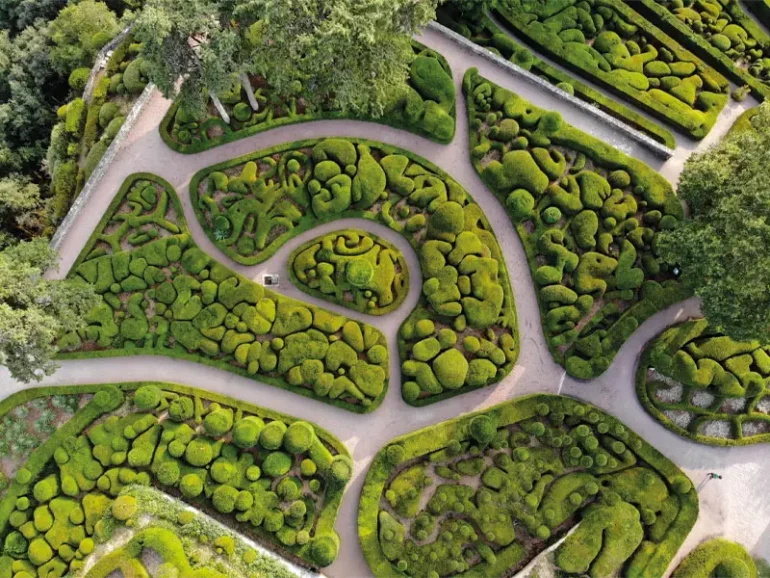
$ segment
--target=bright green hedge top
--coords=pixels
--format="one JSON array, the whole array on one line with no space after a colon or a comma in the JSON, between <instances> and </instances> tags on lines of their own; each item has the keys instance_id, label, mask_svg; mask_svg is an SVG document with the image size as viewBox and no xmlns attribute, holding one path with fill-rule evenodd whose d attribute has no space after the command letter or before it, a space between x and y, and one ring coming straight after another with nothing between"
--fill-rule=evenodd
<instances>
[{"instance_id":1,"label":"bright green hedge top","mask_svg":"<svg viewBox=\"0 0 770 578\"><path fill-rule=\"evenodd\" d=\"M408 82L404 91L397 94L387 106L382 117L361 116L317 106L295 96L284 98L273 90L265 78L251 77L251 84L260 109L253 111L239 78L234 78L231 89L218 97L230 116L230 124L225 123L212 103L203 118L193 117L174 103L160 124L161 136L168 146L182 153L195 153L262 132L279 126L322 119L347 118L377 122L404 129L444 144L451 142L455 132L455 90L451 69L443 56L413 41L414 60L410 64Z\"/></svg>"},{"instance_id":2,"label":"bright green hedge top","mask_svg":"<svg viewBox=\"0 0 770 578\"><path fill-rule=\"evenodd\" d=\"M105 530L103 518L108 511L119 521L126 522L137 514L136 498L120 494L128 485L155 486L205 512L215 512L243 533L314 567L327 566L336 557L340 540L333 528L345 485L352 474L352 460L342 444L325 431L312 424L222 396L172 384L148 383L45 388L23 392L18 398L27 400L31 391L37 396L86 391L95 392L93 399L31 455L0 504L0 575L11 576L24 569L33 575L57 577L78 570Z\"/></svg>"},{"instance_id":3,"label":"bright green hedge top","mask_svg":"<svg viewBox=\"0 0 770 578\"><path fill-rule=\"evenodd\" d=\"M359 536L367 562L376 577L408 576L422 578L445 576L488 578L513 575L538 553L560 538L581 519L580 525L555 551L555 564L565 573L598 576L622 575L626 578L662 575L695 522L698 511L698 496L689 479L671 462L615 418L586 403L564 397L538 394L524 397L398 437L376 455L367 475L359 507Z\"/></svg>"},{"instance_id":4,"label":"bright green hedge top","mask_svg":"<svg viewBox=\"0 0 770 578\"><path fill-rule=\"evenodd\" d=\"M364 139L328 138L289 143L209 167L195 174L190 186L192 204L205 232L222 251L241 264L256 264L270 257L290 238L321 223L345 217L356 217L378 221L405 236L419 256L423 282L420 301L399 331L403 399L412 405L423 405L499 381L511 370L520 350L513 296L502 252L482 210L454 179L424 159L404 150Z\"/></svg>"},{"instance_id":5,"label":"bright green hedge top","mask_svg":"<svg viewBox=\"0 0 770 578\"><path fill-rule=\"evenodd\" d=\"M672 578L757 578L758 574L756 563L743 546L725 539L718 538L703 542L684 559L672 574Z\"/></svg>"},{"instance_id":6,"label":"bright green hedge top","mask_svg":"<svg viewBox=\"0 0 770 578\"><path fill-rule=\"evenodd\" d=\"M770 442L770 394L766 385L770 377L770 346L762 346L756 342L737 342L711 329L704 319L689 321L666 330L649 344L641 357L637 373L637 393L645 409L664 426L678 434L700 443L723 446Z\"/></svg>"},{"instance_id":7,"label":"bright green hedge top","mask_svg":"<svg viewBox=\"0 0 770 578\"><path fill-rule=\"evenodd\" d=\"M698 0L646 0L638 1L623 0L665 30L680 42L702 58L712 64L739 85L748 84L760 100L770 94L770 37L744 10L737 0L706 1ZM761 4L759 0L747 4Z\"/></svg>"},{"instance_id":8,"label":"bright green hedge top","mask_svg":"<svg viewBox=\"0 0 770 578\"><path fill-rule=\"evenodd\" d=\"M537 290L544 332L553 357L574 377L587 380L605 372L620 347L646 318L689 294L660 260L656 249L658 232L675 226L685 214L669 183L645 164L568 125L557 112L546 112L511 92L488 81L471 68L466 75L463 86L468 105L471 160L482 179L504 205L523 242Z\"/></svg>"},{"instance_id":9,"label":"bright green hedge top","mask_svg":"<svg viewBox=\"0 0 770 578\"><path fill-rule=\"evenodd\" d=\"M495 12L520 35L539 50L675 126L695 138L702 138L709 132L727 101L729 85L726 79L619 0L568 0L549 2L534 0L500 0Z\"/></svg>"},{"instance_id":10,"label":"bright green hedge top","mask_svg":"<svg viewBox=\"0 0 770 578\"><path fill-rule=\"evenodd\" d=\"M91 357L148 354L185 358L218 367L356 412L373 411L386 395L389 371L387 343L383 334L373 327L272 292L216 262L195 245L187 230L179 200L169 184L153 175L135 174L128 178L70 272L70 277L92 284L103 300L86 318L88 325L84 330L63 336L59 344L64 357Z\"/></svg>"},{"instance_id":11,"label":"bright green hedge top","mask_svg":"<svg viewBox=\"0 0 770 578\"><path fill-rule=\"evenodd\" d=\"M323 235L311 240L294 250L289 257L289 272L292 281L301 291L360 312L376 315L382 315L397 309L407 296L409 289L409 273L405 257L398 248L384 239L366 231L355 229L347 229Z\"/></svg>"}]
</instances>

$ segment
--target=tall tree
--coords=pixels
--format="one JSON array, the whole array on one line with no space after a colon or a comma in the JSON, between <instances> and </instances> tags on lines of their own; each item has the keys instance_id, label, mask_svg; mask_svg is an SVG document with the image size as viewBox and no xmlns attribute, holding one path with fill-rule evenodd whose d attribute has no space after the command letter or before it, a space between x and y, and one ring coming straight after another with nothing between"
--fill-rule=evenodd
<instances>
[{"instance_id":1,"label":"tall tree","mask_svg":"<svg viewBox=\"0 0 770 578\"><path fill-rule=\"evenodd\" d=\"M119 32L119 28L116 16L105 3L92 0L84 0L71 4L64 8L51 23L49 29L49 34L55 45L51 52L51 63L60 74L67 75L76 68L83 66L91 67L94 56L103 45Z\"/></svg>"},{"instance_id":2,"label":"tall tree","mask_svg":"<svg viewBox=\"0 0 770 578\"><path fill-rule=\"evenodd\" d=\"M250 25L251 66L283 94L300 93L307 99L317 102L328 102L335 108L351 112L380 115L395 93L405 88L410 63L413 58L410 42L413 34L434 19L439 0L233 0L236 4L234 12L242 26Z\"/></svg>"},{"instance_id":3,"label":"tall tree","mask_svg":"<svg viewBox=\"0 0 770 578\"><path fill-rule=\"evenodd\" d=\"M39 187L24 177L14 175L9 177L0 178L0 249L15 243L18 239L27 239L39 235L42 231L43 224L40 211L43 205Z\"/></svg>"},{"instance_id":4,"label":"tall tree","mask_svg":"<svg viewBox=\"0 0 770 578\"><path fill-rule=\"evenodd\" d=\"M0 365L5 365L15 379L25 382L39 380L55 371L56 365L53 360L56 351L55 340L64 333L81 329L85 323L82 317L97 304L99 299L92 286L71 280L47 280L42 276L46 270L56 265L57 256L44 239L36 239L6 249L0 253L0 354Z\"/></svg>"},{"instance_id":5,"label":"tall tree","mask_svg":"<svg viewBox=\"0 0 770 578\"><path fill-rule=\"evenodd\" d=\"M710 323L735 339L742 340L756 339L770 344L770 170L770 104L764 103L752 119L753 129L732 134L717 145L703 153L692 155L686 163L680 179L678 194L689 204L691 218L675 229L660 236L659 249L665 260L681 269L681 279L701 298L703 313Z\"/></svg>"},{"instance_id":6,"label":"tall tree","mask_svg":"<svg viewBox=\"0 0 770 578\"><path fill-rule=\"evenodd\" d=\"M205 105L204 89L214 94L230 87L232 75L241 72L243 62L241 37L238 30L231 25L230 0L148 0L135 23L135 35L143 44L143 57L151 63L149 77L166 97L174 96L179 78L183 78L180 96L186 109L193 111L202 111Z\"/></svg>"}]
</instances>

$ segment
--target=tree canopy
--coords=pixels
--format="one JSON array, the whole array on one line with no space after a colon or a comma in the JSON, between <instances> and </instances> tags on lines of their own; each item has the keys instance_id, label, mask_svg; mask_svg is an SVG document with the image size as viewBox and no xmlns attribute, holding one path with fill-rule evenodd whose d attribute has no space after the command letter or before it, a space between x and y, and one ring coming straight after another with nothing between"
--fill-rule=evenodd
<instances>
[{"instance_id":1,"label":"tree canopy","mask_svg":"<svg viewBox=\"0 0 770 578\"><path fill-rule=\"evenodd\" d=\"M770 342L770 170L770 104L764 103L752 119L753 128L733 134L706 152L692 155L686 163L680 179L678 194L689 204L691 217L676 229L661 236L659 246L662 255L667 262L680 267L682 280L701 298L703 313L710 323L734 339Z\"/></svg>"},{"instance_id":2,"label":"tree canopy","mask_svg":"<svg viewBox=\"0 0 770 578\"><path fill-rule=\"evenodd\" d=\"M72 4L61 10L56 18L51 23L49 29L50 36L55 45L51 51L51 61L53 65L60 73L68 75L73 69L83 66L91 67L93 58L97 51L113 37L119 30L117 19L114 13L102 2L97 2L93 0L83 0L80 2Z\"/></svg>"},{"instance_id":3,"label":"tree canopy","mask_svg":"<svg viewBox=\"0 0 770 578\"><path fill-rule=\"evenodd\" d=\"M5 365L15 379L26 382L37 380L54 372L56 366L52 358L56 352L55 340L64 333L81 329L84 325L83 316L99 302L92 286L72 280L46 280L43 276L45 271L56 266L57 255L42 238L15 245L0 252L0 355L0 364Z\"/></svg>"}]
</instances>

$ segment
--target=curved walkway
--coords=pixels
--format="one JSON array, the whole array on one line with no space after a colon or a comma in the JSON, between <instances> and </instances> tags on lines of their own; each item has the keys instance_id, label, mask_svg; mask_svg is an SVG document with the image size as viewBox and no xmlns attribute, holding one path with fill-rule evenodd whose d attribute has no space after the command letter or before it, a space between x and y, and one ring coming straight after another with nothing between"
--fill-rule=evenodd
<instances>
[{"instance_id":1,"label":"curved walkway","mask_svg":"<svg viewBox=\"0 0 770 578\"><path fill-rule=\"evenodd\" d=\"M187 188L194 172L209 165L277 144L306 138L338 136L364 137L409 149L440 166L460 182L483 208L504 250L516 302L522 339L520 358L511 374L501 383L423 408L408 407L400 397L400 373L396 345L396 327L416 302L421 284L415 254L400 235L366 221L364 226L394 242L406 254L413 278L407 302L396 312L382 318L367 317L367 321L381 328L388 337L391 354L390 390L380 409L369 415L358 415L204 365L158 357L135 357L62 362L59 372L42 382L47 385L152 380L176 382L219 392L319 423L346 443L355 461L354 477L344 499L337 527L343 541L340 556L325 572L333 578L357 578L371 575L358 546L357 528L358 497L368 465L376 452L394 436L531 392L553 392L580 397L617 416L685 470L698 486L708 471L720 471L725 479L707 484L701 491L701 514L677 560L707 536L722 535L745 544L756 555L770 557L770 502L766 498L770 467L766 445L726 449L697 445L673 434L652 420L637 401L633 381L637 356L646 342L668 325L699 312L697 302L692 299L661 312L644 323L623 346L605 375L586 384L570 379L552 359L545 344L536 297L522 246L505 212L477 176L467 157L467 127L464 101L458 90L464 71L474 65L484 75L544 107L560 111L569 122L637 156L676 182L685 152L664 164L641 147L614 133L587 114L551 96L532 93L533 89L496 69L490 62L470 55L440 35L427 31L420 41L442 52L452 66L458 87L457 135L448 147L390 127L355 121L319 121L276 129L195 155L182 155L170 150L159 137L158 126L170 103L156 93L89 201L88 211L81 213L60 246L61 266L58 277L66 274L125 178L133 172L150 171L168 180L178 191L195 242L217 259L259 282L264 271L282 274L281 292L333 309L328 303L311 298L291 287L286 270L287 256L296 245L322 232L346 226L357 220L344 220L326 224L290 241L269 261L253 267L237 266L216 249L202 231L190 204ZM730 107L709 136L709 142L720 139L742 107ZM11 380L0 368L0 391L4 397L27 386Z\"/></svg>"}]
</instances>

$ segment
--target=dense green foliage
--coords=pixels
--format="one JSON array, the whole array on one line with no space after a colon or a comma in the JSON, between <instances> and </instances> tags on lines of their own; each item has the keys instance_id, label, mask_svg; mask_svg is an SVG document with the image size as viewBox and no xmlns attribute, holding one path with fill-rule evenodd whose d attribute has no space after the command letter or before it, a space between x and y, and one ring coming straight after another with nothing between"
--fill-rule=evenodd
<instances>
[{"instance_id":1,"label":"dense green foliage","mask_svg":"<svg viewBox=\"0 0 770 578\"><path fill-rule=\"evenodd\" d=\"M295 249L289 257L289 272L293 283L304 292L357 311L374 315L382 315L398 308L409 292L409 274L406 261L400 250L386 240L365 231L353 229L346 229L315 238Z\"/></svg>"},{"instance_id":2,"label":"dense green foliage","mask_svg":"<svg viewBox=\"0 0 770 578\"><path fill-rule=\"evenodd\" d=\"M87 328L70 332L58 340L67 357L92 357L149 354L179 357L209 364L357 412L371 411L379 405L387 390L389 364L385 336L372 327L277 294L237 274L210 258L193 243L186 226L181 205L171 186L153 175L139 174L128 178L70 272L70 277L94 287L102 299L86 316Z\"/></svg>"},{"instance_id":3,"label":"dense green foliage","mask_svg":"<svg viewBox=\"0 0 770 578\"><path fill-rule=\"evenodd\" d=\"M411 131L443 143L451 142L455 131L455 91L450 67L440 55L413 41L413 59L409 68L408 84L403 91L392 94L386 104L383 115L374 116L364 113L346 112L336 108L330 103L317 103L298 94L283 96L265 81L265 77L253 75L249 77L260 110L253 111L239 78L231 78L225 90L219 92L218 98L230 117L230 123L225 123L212 102L203 114L189 113L181 99L171 107L161 123L161 134L165 142L174 149L184 153L194 153L283 125L326 118L353 118L384 123Z\"/></svg>"},{"instance_id":4,"label":"dense green foliage","mask_svg":"<svg viewBox=\"0 0 770 578\"><path fill-rule=\"evenodd\" d=\"M690 156L680 177L678 193L689 205L691 218L661 237L659 245L661 254L669 263L678 265L682 272L681 279L702 300L702 310L711 326L738 340L757 340L764 343L770 342L770 266L767 240L770 236L770 173L766 170L770 159L770 104L763 104L750 120L753 130L735 132L707 151Z\"/></svg>"},{"instance_id":5,"label":"dense green foliage","mask_svg":"<svg viewBox=\"0 0 770 578\"><path fill-rule=\"evenodd\" d=\"M720 70L739 85L748 85L761 100L770 94L770 36L744 12L741 4L736 0L643 0L639 2L624 0L643 15L664 29L685 46ZM761 0L746 4L762 4Z\"/></svg>"},{"instance_id":6,"label":"dense green foliage","mask_svg":"<svg viewBox=\"0 0 770 578\"><path fill-rule=\"evenodd\" d=\"M701 443L716 445L740 445L770 441L770 394L765 385L770 377L770 347L754 342L737 342L711 329L705 319L688 322L666 330L648 346L641 358L637 373L637 392L644 408L655 418L672 431Z\"/></svg>"},{"instance_id":7,"label":"dense green foliage","mask_svg":"<svg viewBox=\"0 0 770 578\"><path fill-rule=\"evenodd\" d=\"M755 562L743 546L722 538L718 538L703 542L689 554L679 565L673 573L671 578L758 578L757 566Z\"/></svg>"},{"instance_id":8,"label":"dense green foliage","mask_svg":"<svg viewBox=\"0 0 770 578\"><path fill-rule=\"evenodd\" d=\"M477 44L502 57L506 58L518 66L534 73L555 86L596 107L672 149L676 147L676 142L672 133L655 122L585 84L562 70L539 58L504 31L489 17L459 12L453 9L453 4L447 3L439 9L438 21Z\"/></svg>"},{"instance_id":9,"label":"dense green foliage","mask_svg":"<svg viewBox=\"0 0 770 578\"><path fill-rule=\"evenodd\" d=\"M462 84L467 97L470 128L471 159L483 181L504 205L523 242L537 290L544 332L553 357L574 377L587 380L606 371L619 348L646 318L689 294L659 258L657 248L660 231L672 228L685 214L669 183L645 164L568 125L558 113L541 110L515 94L488 81L471 68Z\"/></svg>"},{"instance_id":10,"label":"dense green foliage","mask_svg":"<svg viewBox=\"0 0 770 578\"><path fill-rule=\"evenodd\" d=\"M56 367L53 358L57 350L54 341L60 333L80 330L85 324L84 316L98 301L92 288L70 280L47 280L42 275L48 270L56 267L58 257L42 238L20 243L0 252L0 365L5 365L15 379L26 382L38 380L53 373Z\"/></svg>"},{"instance_id":11,"label":"dense green foliage","mask_svg":"<svg viewBox=\"0 0 770 578\"><path fill-rule=\"evenodd\" d=\"M377 454L367 474L359 507L359 535L368 565L376 577L405 576L428 578L447 576L490 578L513 575L535 555L559 539L580 521L580 525L555 551L556 566L567 575L643 577L662 575L696 520L699 500L690 480L678 468L618 420L583 402L554 395L531 395L422 429L395 439Z\"/></svg>"},{"instance_id":12,"label":"dense green foliage","mask_svg":"<svg viewBox=\"0 0 770 578\"><path fill-rule=\"evenodd\" d=\"M500 247L483 212L462 187L448 175L425 160L406 151L375 142L356 139L328 139L297 142L261 151L204 169L193 177L190 187L193 207L207 234L217 246L238 263L253 264L264 261L288 239L320 223L348 216L375 220L402 234L418 253L423 281L420 301L399 330L399 350L403 377L402 395L409 404L422 405L497 382L509 373L518 355L519 343L514 301Z\"/></svg>"},{"instance_id":13,"label":"dense green foliage","mask_svg":"<svg viewBox=\"0 0 770 578\"><path fill-rule=\"evenodd\" d=\"M80 569L93 549L94 541L107 534L110 517L127 524L140 513L135 496L122 493L127 485L154 486L203 511L217 514L245 535L255 537L281 551L286 551L315 567L328 565L336 556L340 540L333 528L343 491L352 471L352 461L340 442L313 425L242 402L181 386L152 383L90 386L94 398L31 455L0 503L0 541L3 545L0 568L55 578ZM211 424L225 414L229 427L218 430ZM36 395L67 392L70 388L47 388ZM300 465L310 460L316 467L310 475ZM180 414L170 409L187 404L192 411ZM296 446L297 431L305 443Z\"/></svg>"},{"instance_id":14,"label":"dense green foliage","mask_svg":"<svg viewBox=\"0 0 770 578\"><path fill-rule=\"evenodd\" d=\"M52 22L48 31L54 46L51 51L51 63L56 70L62 74L69 76L70 72L81 66L91 67L95 53L118 32L118 24L114 13L109 9L105 3L92 0L81 0L80 2L71 4L62 9Z\"/></svg>"},{"instance_id":15,"label":"dense green foliage","mask_svg":"<svg viewBox=\"0 0 770 578\"><path fill-rule=\"evenodd\" d=\"M539 50L574 70L696 138L702 138L708 133L727 100L728 83L723 77L619 0L569 0L562 2L539 2L535 0L500 0L496 11L517 33Z\"/></svg>"}]
</instances>

